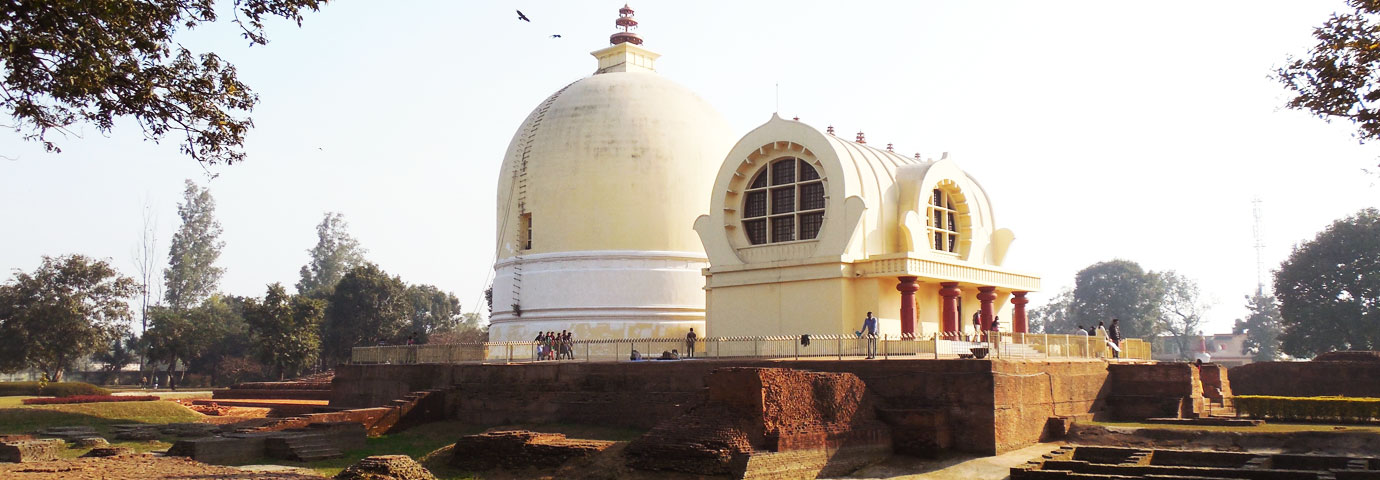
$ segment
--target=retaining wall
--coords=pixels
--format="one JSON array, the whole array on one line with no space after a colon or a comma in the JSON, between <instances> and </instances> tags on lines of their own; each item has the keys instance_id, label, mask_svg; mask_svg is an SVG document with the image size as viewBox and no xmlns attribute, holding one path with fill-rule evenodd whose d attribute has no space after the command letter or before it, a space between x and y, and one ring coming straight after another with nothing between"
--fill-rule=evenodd
<instances>
[{"instance_id":1,"label":"retaining wall","mask_svg":"<svg viewBox=\"0 0 1380 480\"><path fill-rule=\"evenodd\" d=\"M1239 395L1312 396L1380 397L1380 362L1370 361L1309 361L1305 362L1259 362L1232 368L1227 371L1233 393Z\"/></svg>"},{"instance_id":2,"label":"retaining wall","mask_svg":"<svg viewBox=\"0 0 1380 480\"><path fill-rule=\"evenodd\" d=\"M883 417L898 432L897 451L906 451L907 444L985 454L993 454L1023 447L1040 440L1050 416L1088 415L1103 395L1108 371L1106 362L1082 360L1062 361L929 359L892 361L831 360L771 361L719 361L709 360L621 363L550 363L507 365L343 365L336 367L331 400L332 407L353 408L377 406L416 390L455 388L456 394L447 396L446 417L479 424L540 423L576 423L609 425L648 429L706 400L705 376L714 369L732 366L770 367L856 374L876 397Z\"/></svg>"}]
</instances>

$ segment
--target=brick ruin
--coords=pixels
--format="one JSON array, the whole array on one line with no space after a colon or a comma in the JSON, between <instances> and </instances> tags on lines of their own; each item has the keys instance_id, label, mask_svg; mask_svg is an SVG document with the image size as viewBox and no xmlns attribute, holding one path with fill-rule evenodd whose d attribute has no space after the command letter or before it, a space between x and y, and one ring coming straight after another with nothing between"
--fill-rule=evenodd
<instances>
[{"instance_id":1,"label":"brick ruin","mask_svg":"<svg viewBox=\"0 0 1380 480\"><path fill-rule=\"evenodd\" d=\"M1220 479L1275 480L1380 480L1380 458L1290 454L1264 454L1241 452L1217 452L1184 450L1081 446L1065 446L1022 466L1011 469L1010 480L1117 479L1211 480Z\"/></svg>"},{"instance_id":2,"label":"brick ruin","mask_svg":"<svg viewBox=\"0 0 1380 480\"><path fill-rule=\"evenodd\" d=\"M1367 352L1346 351L1321 354L1312 361L1300 362L1258 362L1232 368L1228 371L1233 392L1240 395L1319 396L1380 397L1380 352Z\"/></svg>"},{"instance_id":3,"label":"brick ruin","mask_svg":"<svg viewBox=\"0 0 1380 480\"><path fill-rule=\"evenodd\" d=\"M927 456L949 451L991 456L1063 437L1077 421L1098 416L1112 420L1185 419L1196 421L1229 410L1235 378L1228 379L1224 368L1214 364L1162 363L1111 363L1099 360L901 359L874 361L812 359L803 361L761 360L604 363L344 365L335 369L330 408L362 411L419 390L433 392L427 419L451 419L475 425L573 423L649 430L623 452L632 467L708 475L792 476L804 470L840 474L890 453Z\"/></svg>"},{"instance_id":4,"label":"brick ruin","mask_svg":"<svg viewBox=\"0 0 1380 480\"><path fill-rule=\"evenodd\" d=\"M864 383L855 375L848 373L824 373L774 368L738 368L717 369L707 376L708 400L676 418L667 420L630 444L626 450L630 466L644 470L665 470L707 475L730 475L747 478L764 478L776 475L796 476L841 475L892 454L890 428L876 417L874 402Z\"/></svg>"},{"instance_id":5,"label":"brick ruin","mask_svg":"<svg viewBox=\"0 0 1380 480\"><path fill-rule=\"evenodd\" d=\"M1102 406L1108 377L1106 361L1065 361L929 359L867 362L846 360L768 361L701 361L618 363L552 363L509 365L344 365L337 368L331 402L333 408L361 408L381 404L415 390L446 389L444 418L480 425L575 423L650 429L709 400L707 377L714 370L730 366L791 369L816 372L849 373L861 380L872 396L879 419L891 427L894 449L901 454L928 455L947 450L990 455L1021 448L1047 438L1051 419L1085 417Z\"/></svg>"},{"instance_id":6,"label":"brick ruin","mask_svg":"<svg viewBox=\"0 0 1380 480\"><path fill-rule=\"evenodd\" d=\"M506 430L463 436L455 444L449 465L472 471L483 471L498 468L513 469L558 467L573 459L590 457L603 451L615 443L611 441L567 439L564 434Z\"/></svg>"},{"instance_id":7,"label":"brick ruin","mask_svg":"<svg viewBox=\"0 0 1380 480\"><path fill-rule=\"evenodd\" d=\"M205 463L226 465L254 462L266 457L302 461L310 461L338 457L345 451L364 448L366 435L363 424L348 422L318 423L309 425L305 428L262 432L238 432L176 441L168 451L167 455L186 457Z\"/></svg>"},{"instance_id":8,"label":"brick ruin","mask_svg":"<svg viewBox=\"0 0 1380 480\"><path fill-rule=\"evenodd\" d=\"M22 463L57 460L59 450L65 445L61 439L43 439L39 440L29 439L5 441L0 442L0 462L13 463Z\"/></svg>"}]
</instances>

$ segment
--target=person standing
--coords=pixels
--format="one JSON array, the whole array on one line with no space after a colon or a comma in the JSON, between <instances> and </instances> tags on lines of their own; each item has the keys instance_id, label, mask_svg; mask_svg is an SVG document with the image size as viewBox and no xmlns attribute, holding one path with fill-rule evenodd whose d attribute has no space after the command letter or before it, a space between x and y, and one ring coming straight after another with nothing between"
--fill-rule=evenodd
<instances>
[{"instance_id":1,"label":"person standing","mask_svg":"<svg viewBox=\"0 0 1380 480\"><path fill-rule=\"evenodd\" d=\"M875 359L876 349L876 338L878 327L878 322L877 318L873 316L873 312L868 311L865 317L861 332L867 339L867 354L866 359Z\"/></svg>"},{"instance_id":2,"label":"person standing","mask_svg":"<svg viewBox=\"0 0 1380 480\"><path fill-rule=\"evenodd\" d=\"M980 311L975 311L972 317L973 330L974 334L971 340L975 342L980 340L981 336L982 329Z\"/></svg>"},{"instance_id":3,"label":"person standing","mask_svg":"<svg viewBox=\"0 0 1380 480\"><path fill-rule=\"evenodd\" d=\"M1112 347L1113 358L1115 359L1119 358L1120 346L1122 338L1119 326L1119 319L1114 317L1108 331L1109 339L1112 343Z\"/></svg>"},{"instance_id":4,"label":"person standing","mask_svg":"<svg viewBox=\"0 0 1380 480\"><path fill-rule=\"evenodd\" d=\"M695 346L697 341L697 335L694 331L692 326L686 336L686 345L687 349L684 355L684 358L693 358L695 350Z\"/></svg>"}]
</instances>

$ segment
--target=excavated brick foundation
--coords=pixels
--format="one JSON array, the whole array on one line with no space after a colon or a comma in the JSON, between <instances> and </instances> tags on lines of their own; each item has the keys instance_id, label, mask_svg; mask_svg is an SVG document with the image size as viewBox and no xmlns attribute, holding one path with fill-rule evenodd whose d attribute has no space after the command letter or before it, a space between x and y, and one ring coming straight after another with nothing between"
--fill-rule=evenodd
<instances>
[{"instance_id":1,"label":"excavated brick foundation","mask_svg":"<svg viewBox=\"0 0 1380 480\"><path fill-rule=\"evenodd\" d=\"M614 442L608 441L567 439L564 434L511 430L505 430L465 436L456 441L450 465L460 468L475 471L483 471L498 468L516 469L531 468L555 468L575 458L585 458L595 455L611 446Z\"/></svg>"},{"instance_id":2,"label":"excavated brick foundation","mask_svg":"<svg viewBox=\"0 0 1380 480\"><path fill-rule=\"evenodd\" d=\"M1273 480L1380 480L1380 458L1317 455L1267 454L1256 453L1084 446L1064 446L1020 467L1012 468L1010 480L1114 479L1176 479L1209 480L1224 479Z\"/></svg>"},{"instance_id":3,"label":"excavated brick foundation","mask_svg":"<svg viewBox=\"0 0 1380 480\"><path fill-rule=\"evenodd\" d=\"M890 429L876 417L873 399L861 379L851 373L824 373L775 368L722 368L707 375L708 401L679 417L664 422L630 444L627 450L630 467L646 470L665 470L707 475L729 475L752 478L835 476L846 474L859 467L884 458L892 453Z\"/></svg>"}]
</instances>

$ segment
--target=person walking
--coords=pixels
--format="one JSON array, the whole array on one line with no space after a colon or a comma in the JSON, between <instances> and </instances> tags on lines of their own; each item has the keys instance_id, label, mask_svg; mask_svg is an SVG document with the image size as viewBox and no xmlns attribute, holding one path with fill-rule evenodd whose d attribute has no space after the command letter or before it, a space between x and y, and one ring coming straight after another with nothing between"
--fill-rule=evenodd
<instances>
[{"instance_id":1,"label":"person walking","mask_svg":"<svg viewBox=\"0 0 1380 480\"><path fill-rule=\"evenodd\" d=\"M876 336L878 328L878 322L877 318L873 316L873 312L868 311L864 320L861 332L867 339L867 354L866 359L875 359L876 351Z\"/></svg>"},{"instance_id":2,"label":"person walking","mask_svg":"<svg viewBox=\"0 0 1380 480\"><path fill-rule=\"evenodd\" d=\"M981 337L981 332L982 330L980 313L979 311L975 311L972 317L973 330L974 334L970 341L979 341Z\"/></svg>"},{"instance_id":3,"label":"person walking","mask_svg":"<svg viewBox=\"0 0 1380 480\"><path fill-rule=\"evenodd\" d=\"M692 326L686 336L686 345L687 349L684 355L684 358L693 358L695 350L695 345L697 341L697 335L694 331Z\"/></svg>"}]
</instances>

